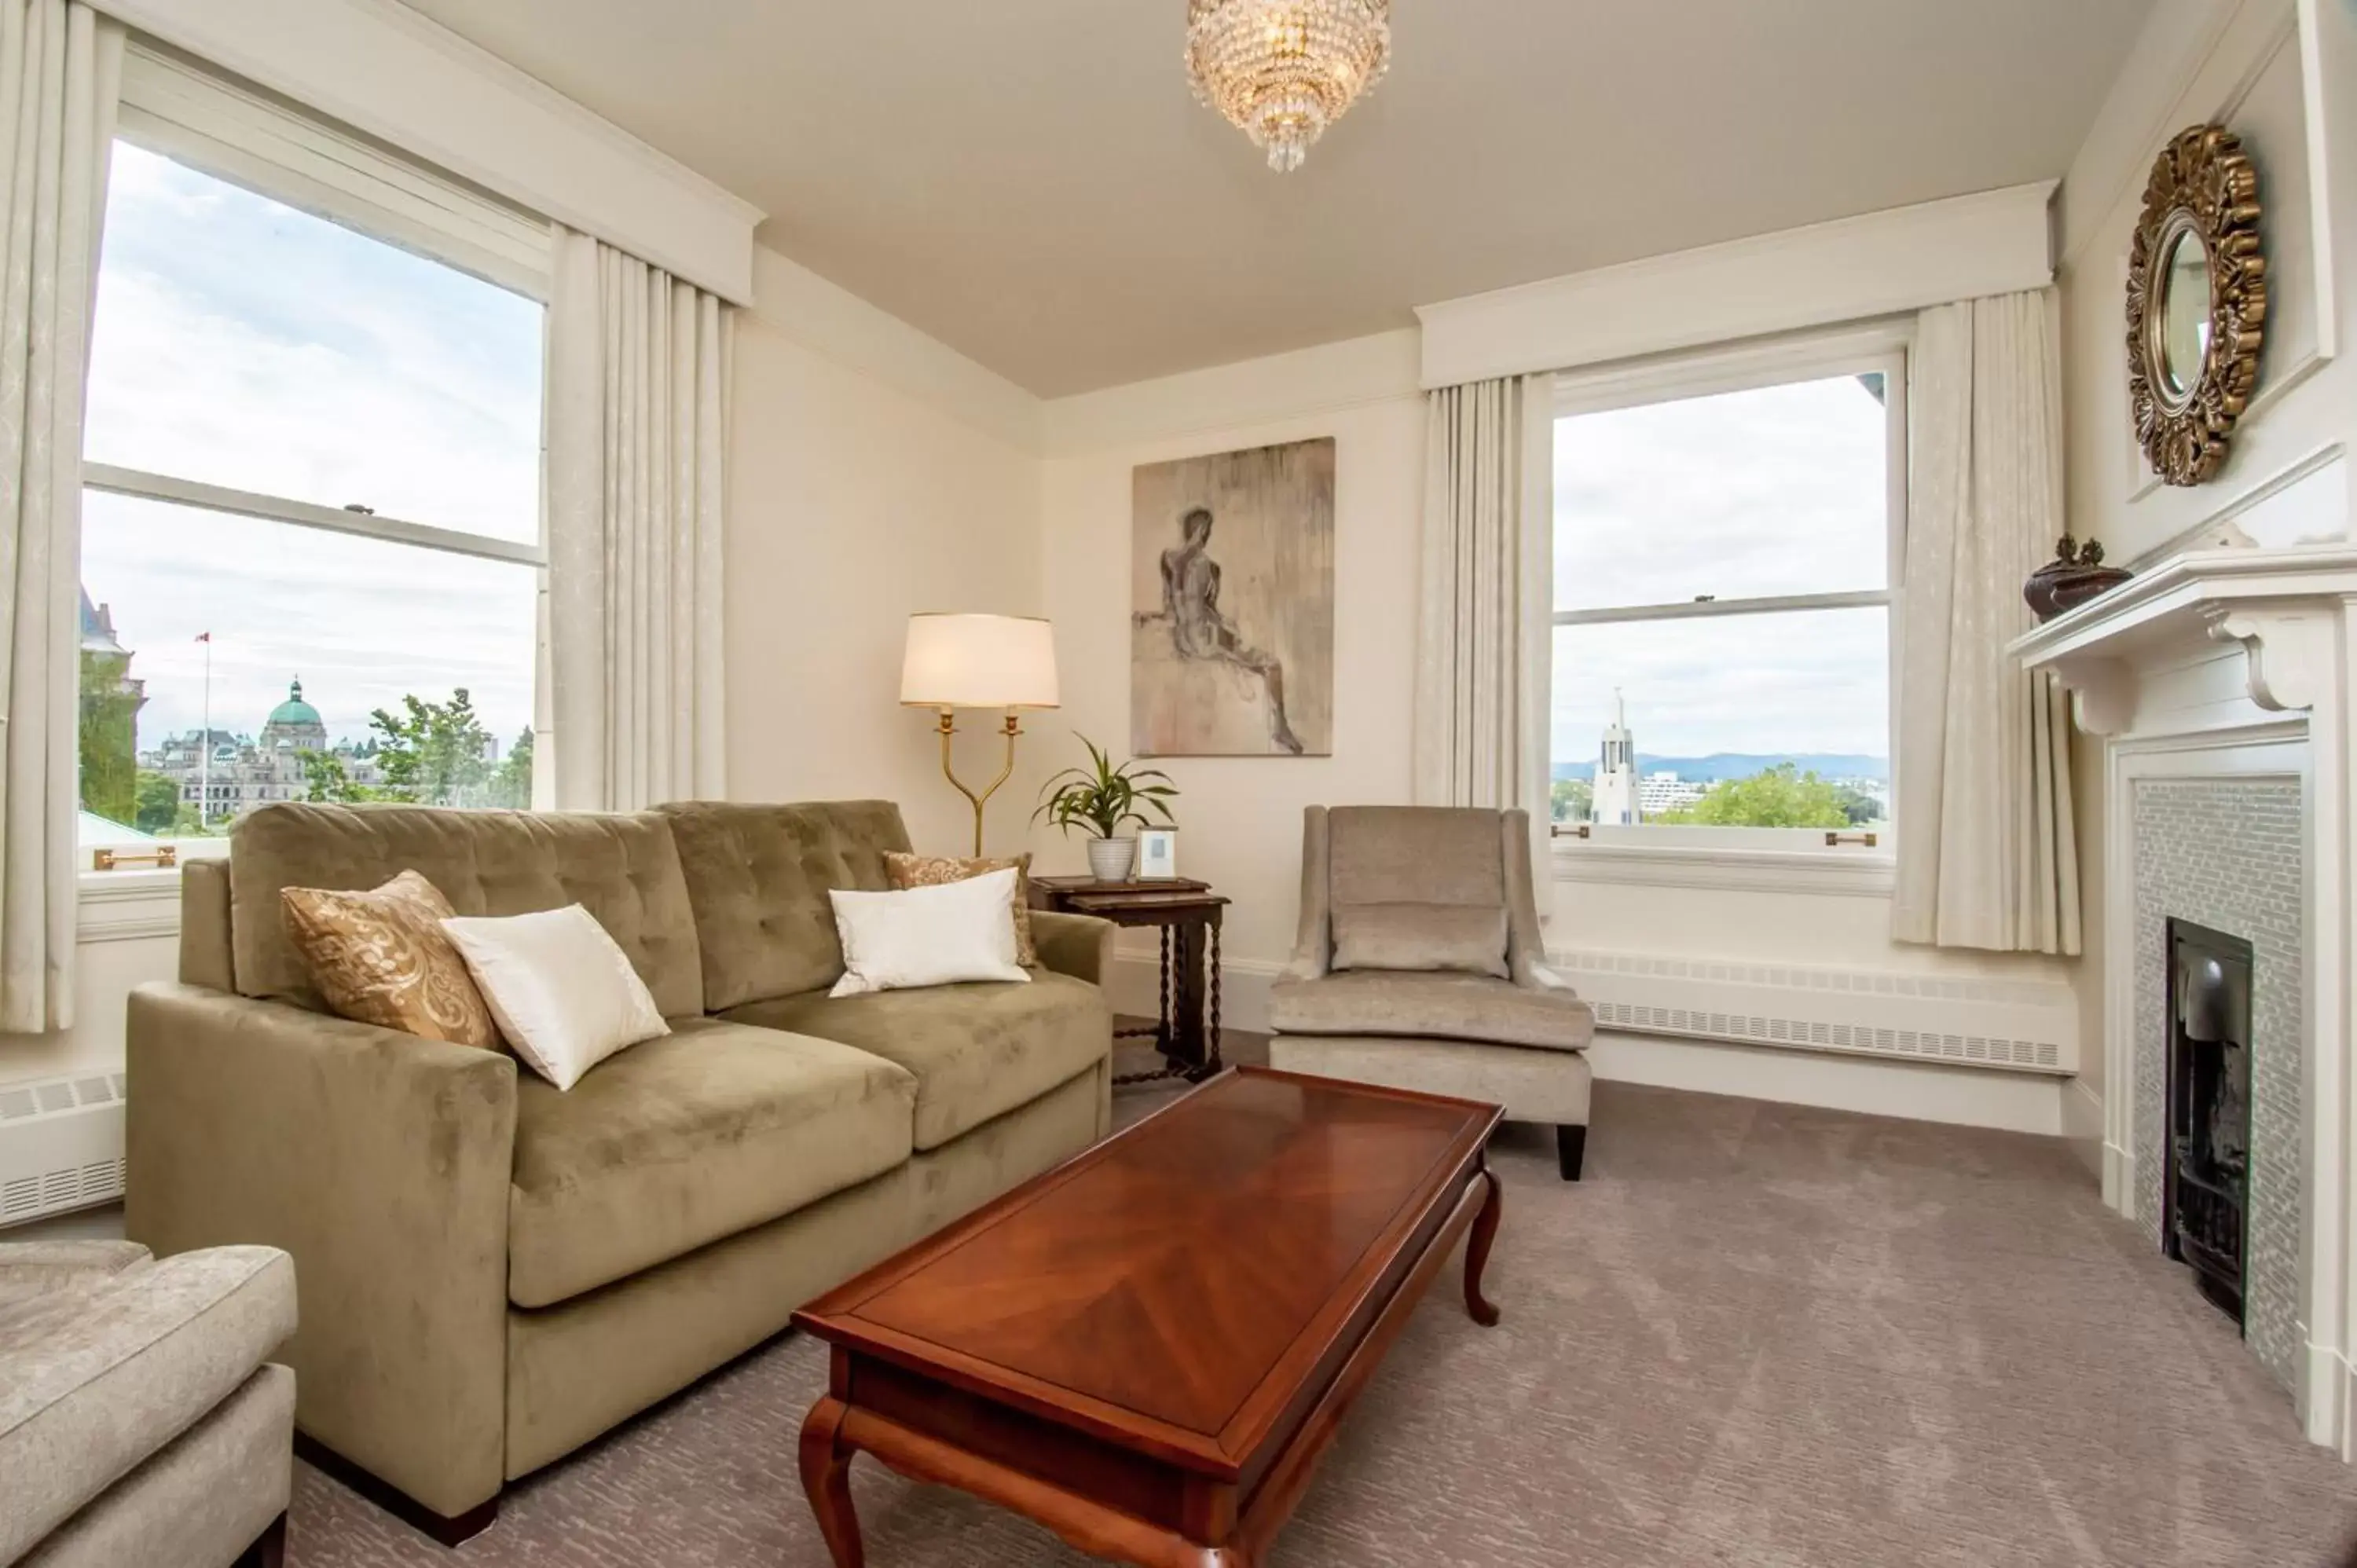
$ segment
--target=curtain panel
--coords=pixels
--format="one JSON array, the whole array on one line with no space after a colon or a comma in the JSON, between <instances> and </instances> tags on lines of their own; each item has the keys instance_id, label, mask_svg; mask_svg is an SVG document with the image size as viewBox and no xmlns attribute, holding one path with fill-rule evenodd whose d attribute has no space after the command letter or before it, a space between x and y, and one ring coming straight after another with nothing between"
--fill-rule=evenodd
<instances>
[{"instance_id":1,"label":"curtain panel","mask_svg":"<svg viewBox=\"0 0 2357 1568\"><path fill-rule=\"evenodd\" d=\"M547 498L550 560L549 618L555 804L567 809L633 810L665 800L717 797L725 792L722 546L733 309L713 295L590 238L559 229L549 318Z\"/></svg>"},{"instance_id":2,"label":"curtain panel","mask_svg":"<svg viewBox=\"0 0 2357 1568\"><path fill-rule=\"evenodd\" d=\"M1910 364L1910 505L1901 628L1897 872L1892 932L1898 940L1956 948L2075 954L2081 950L2081 912L2066 699L2047 673L2026 673L2004 648L2034 624L2020 586L2063 530L2059 305L2052 288L1930 308L1921 314Z\"/></svg>"},{"instance_id":3,"label":"curtain panel","mask_svg":"<svg viewBox=\"0 0 2357 1568\"><path fill-rule=\"evenodd\" d=\"M1526 809L1532 814L1534 882L1543 908L1548 901L1548 671L1551 647L1550 523L1553 378L1536 376L1487 381L1436 390L1428 394L1426 479L1414 730L1414 799L1418 804Z\"/></svg>"},{"instance_id":4,"label":"curtain panel","mask_svg":"<svg viewBox=\"0 0 2357 1568\"><path fill-rule=\"evenodd\" d=\"M78 887L79 593L82 423L97 261L124 42L121 26L68 0L0 0L0 221L6 225L0 265L0 687L6 706L0 717L0 1031L38 1033L71 1025Z\"/></svg>"}]
</instances>

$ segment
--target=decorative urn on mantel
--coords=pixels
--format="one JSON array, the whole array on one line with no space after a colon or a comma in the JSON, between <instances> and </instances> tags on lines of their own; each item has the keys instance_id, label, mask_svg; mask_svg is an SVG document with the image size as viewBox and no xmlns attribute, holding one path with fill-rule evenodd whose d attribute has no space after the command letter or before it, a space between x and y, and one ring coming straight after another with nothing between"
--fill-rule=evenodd
<instances>
[{"instance_id":1,"label":"decorative urn on mantel","mask_svg":"<svg viewBox=\"0 0 2357 1568\"><path fill-rule=\"evenodd\" d=\"M2067 532L2058 542L2058 558L2037 569L2024 584L2024 599L2041 624L2074 608L2131 579L2133 574L2122 568L2104 564L2104 545L2093 540L2083 546Z\"/></svg>"}]
</instances>

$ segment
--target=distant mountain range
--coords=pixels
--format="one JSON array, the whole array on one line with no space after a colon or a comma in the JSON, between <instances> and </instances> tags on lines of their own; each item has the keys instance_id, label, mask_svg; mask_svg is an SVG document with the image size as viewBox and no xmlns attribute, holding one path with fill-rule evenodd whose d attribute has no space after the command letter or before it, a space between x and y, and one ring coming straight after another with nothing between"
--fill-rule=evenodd
<instances>
[{"instance_id":1,"label":"distant mountain range","mask_svg":"<svg viewBox=\"0 0 2357 1568\"><path fill-rule=\"evenodd\" d=\"M1698 757L1661 757L1640 753L1637 757L1640 777L1660 772L1675 773L1680 779L1706 783L1747 777L1789 762L1803 773L1813 772L1823 779L1870 779L1887 781L1889 774L1887 757L1838 754L1717 754ZM1554 764L1552 777L1557 779L1576 779L1592 781L1598 765L1588 762Z\"/></svg>"}]
</instances>

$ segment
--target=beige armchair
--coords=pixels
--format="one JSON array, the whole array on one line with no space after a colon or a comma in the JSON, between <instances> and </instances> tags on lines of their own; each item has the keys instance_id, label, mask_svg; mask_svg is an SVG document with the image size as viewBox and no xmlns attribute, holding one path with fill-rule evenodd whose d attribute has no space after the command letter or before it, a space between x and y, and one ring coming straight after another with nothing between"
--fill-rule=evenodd
<instances>
[{"instance_id":1,"label":"beige armchair","mask_svg":"<svg viewBox=\"0 0 2357 1568\"><path fill-rule=\"evenodd\" d=\"M282 1563L291 1481L295 1395L293 1372L268 1359L296 1328L296 1284L289 1257L269 1247L222 1247L153 1261L145 1248L124 1240L0 1243L0 1564L15 1568L109 1568L167 1563L181 1568L273 1568Z\"/></svg>"},{"instance_id":2,"label":"beige armchair","mask_svg":"<svg viewBox=\"0 0 2357 1568\"><path fill-rule=\"evenodd\" d=\"M1510 1120L1554 1124L1563 1179L1578 1180L1589 1118L1590 1076L1584 1050L1593 1035L1593 1011L1546 966L1532 884L1528 816L1522 811L1403 807L1309 808L1306 811L1299 937L1293 964L1271 992L1272 1063L1280 1069L1500 1103Z\"/></svg>"}]
</instances>

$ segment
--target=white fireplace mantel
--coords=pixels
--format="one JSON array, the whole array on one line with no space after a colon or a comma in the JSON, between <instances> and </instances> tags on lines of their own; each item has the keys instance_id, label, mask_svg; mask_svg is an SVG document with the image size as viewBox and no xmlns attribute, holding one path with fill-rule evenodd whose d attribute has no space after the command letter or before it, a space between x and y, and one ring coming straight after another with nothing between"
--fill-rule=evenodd
<instances>
[{"instance_id":1,"label":"white fireplace mantel","mask_svg":"<svg viewBox=\"0 0 2357 1568\"><path fill-rule=\"evenodd\" d=\"M2198 656L2212 642L2239 641L2247 652L2248 695L2262 708L2277 712L2313 708L2336 682L2337 628L2357 599L2357 548L2340 542L2319 546L2216 549L2182 553L2013 642L2008 648L2029 669L2050 668L2074 694L2079 725L2090 734L2116 736L2135 727L2139 691L2152 672Z\"/></svg>"},{"instance_id":2,"label":"white fireplace mantel","mask_svg":"<svg viewBox=\"0 0 2357 1568\"><path fill-rule=\"evenodd\" d=\"M2300 1322L2304 1343L2293 1393L2309 1438L2357 1457L2357 817L2351 787L2357 767L2357 549L2346 540L2297 547L2208 549L2181 553L2007 645L2028 671L2051 671L2072 693L2081 729L2103 738L2101 884L2089 891L2104 908L2104 1201L2132 1218L2139 1206L2134 1109L2134 801L2139 780L2235 775L2298 778L2302 797L2303 909Z\"/></svg>"}]
</instances>

